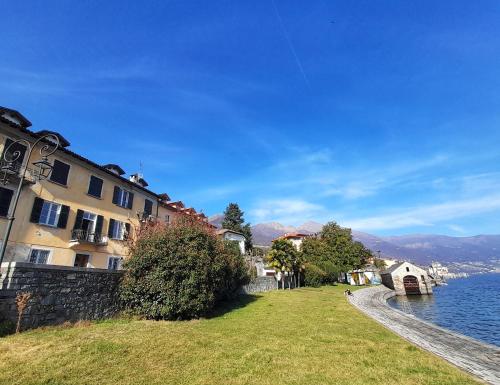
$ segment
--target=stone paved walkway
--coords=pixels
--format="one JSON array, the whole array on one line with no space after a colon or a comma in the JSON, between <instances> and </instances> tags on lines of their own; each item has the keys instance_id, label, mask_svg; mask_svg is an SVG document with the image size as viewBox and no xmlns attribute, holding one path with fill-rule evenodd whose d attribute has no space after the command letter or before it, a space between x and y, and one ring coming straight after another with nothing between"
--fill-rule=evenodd
<instances>
[{"instance_id":1,"label":"stone paved walkway","mask_svg":"<svg viewBox=\"0 0 500 385\"><path fill-rule=\"evenodd\" d=\"M378 286L355 291L348 299L356 307L386 327L412 343L441 357L460 368L491 384L500 385L500 349L492 345L485 344L473 339L450 331L419 319L412 315L404 313L390 307L385 301L395 295L393 291L383 286Z\"/></svg>"}]
</instances>

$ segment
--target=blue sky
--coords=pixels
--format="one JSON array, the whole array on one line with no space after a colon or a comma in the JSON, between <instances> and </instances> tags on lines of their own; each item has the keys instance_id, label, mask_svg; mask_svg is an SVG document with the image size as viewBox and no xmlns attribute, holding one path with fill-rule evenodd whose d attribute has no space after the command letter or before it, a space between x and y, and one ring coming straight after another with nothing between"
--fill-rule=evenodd
<instances>
[{"instance_id":1,"label":"blue sky","mask_svg":"<svg viewBox=\"0 0 500 385\"><path fill-rule=\"evenodd\" d=\"M0 63L0 105L18 109L33 122L33 128L59 131L72 142L72 149L100 163L118 163L129 173L137 171L142 162L146 180L155 191L166 192L209 215L221 212L228 202L238 202L252 223L274 221L297 225L308 220L337 220L340 224L376 234L435 233L462 235L500 232L500 3L496 1L307 1L218 1L99 2L95 1L10 2L1 12L2 59Z\"/></svg>"}]
</instances>

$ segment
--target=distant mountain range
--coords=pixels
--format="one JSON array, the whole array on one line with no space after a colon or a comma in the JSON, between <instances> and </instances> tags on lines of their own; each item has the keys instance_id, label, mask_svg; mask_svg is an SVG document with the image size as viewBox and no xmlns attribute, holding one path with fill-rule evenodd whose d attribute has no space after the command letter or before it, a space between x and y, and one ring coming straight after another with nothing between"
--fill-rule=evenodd
<instances>
[{"instance_id":1,"label":"distant mountain range","mask_svg":"<svg viewBox=\"0 0 500 385\"><path fill-rule=\"evenodd\" d=\"M425 234L419 235L388 236L382 237L358 231L353 231L353 238L361 242L375 253L380 250L381 257L411 261L425 266L434 261L438 261L450 267L455 271L478 272L496 271L500 273L500 235L480 235L469 237L455 237L439 235L429 235ZM296 227L283 225L277 222L263 223L252 226L252 231L254 244L266 246L270 245L272 240L286 233L297 232L312 234L321 231L322 224L310 221ZM216 215L208 219L213 224L220 227L223 219L223 215Z\"/></svg>"}]
</instances>

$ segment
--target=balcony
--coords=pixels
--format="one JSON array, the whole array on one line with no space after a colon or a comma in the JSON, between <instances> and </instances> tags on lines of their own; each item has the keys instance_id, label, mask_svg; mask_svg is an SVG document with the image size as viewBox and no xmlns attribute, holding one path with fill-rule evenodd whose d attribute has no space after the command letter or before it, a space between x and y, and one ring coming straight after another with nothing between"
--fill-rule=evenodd
<instances>
[{"instance_id":1,"label":"balcony","mask_svg":"<svg viewBox=\"0 0 500 385\"><path fill-rule=\"evenodd\" d=\"M157 222L158 218L158 217L149 213L145 212L137 212L137 215L140 221L144 223L145 222L149 222L153 223Z\"/></svg>"},{"instance_id":2,"label":"balcony","mask_svg":"<svg viewBox=\"0 0 500 385\"><path fill-rule=\"evenodd\" d=\"M100 246L101 245L107 245L108 240L108 236L103 236L102 234L79 229L73 229L70 243L79 243L77 244L86 243Z\"/></svg>"},{"instance_id":3,"label":"balcony","mask_svg":"<svg viewBox=\"0 0 500 385\"><path fill-rule=\"evenodd\" d=\"M10 180L11 183L18 183L23 170L22 164L19 162L7 162L4 160L0 160L0 170L2 181ZM31 168L26 168L26 172L23 180L23 184L34 184L37 176L35 170L29 169Z\"/></svg>"}]
</instances>

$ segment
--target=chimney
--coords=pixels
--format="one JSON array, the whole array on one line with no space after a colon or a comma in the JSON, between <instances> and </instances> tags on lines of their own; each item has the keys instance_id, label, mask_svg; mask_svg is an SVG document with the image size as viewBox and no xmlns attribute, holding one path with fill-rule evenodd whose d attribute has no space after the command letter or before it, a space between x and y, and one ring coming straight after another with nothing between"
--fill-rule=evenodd
<instances>
[{"instance_id":1,"label":"chimney","mask_svg":"<svg viewBox=\"0 0 500 385\"><path fill-rule=\"evenodd\" d=\"M140 173L136 173L132 175L131 175L129 179L130 181L143 187L147 187L148 185L148 183L143 179L143 175Z\"/></svg>"}]
</instances>

